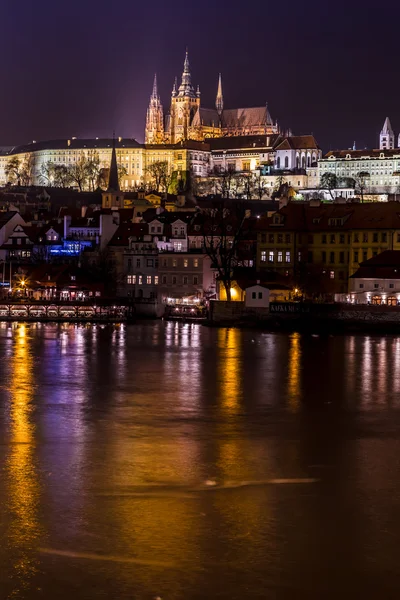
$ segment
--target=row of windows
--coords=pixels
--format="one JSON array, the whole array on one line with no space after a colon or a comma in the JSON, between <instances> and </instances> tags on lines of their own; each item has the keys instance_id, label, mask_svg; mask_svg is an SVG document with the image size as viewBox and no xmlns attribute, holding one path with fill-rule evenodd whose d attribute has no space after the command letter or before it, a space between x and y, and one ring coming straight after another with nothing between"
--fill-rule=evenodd
<instances>
[{"instance_id":1,"label":"row of windows","mask_svg":"<svg viewBox=\"0 0 400 600\"><path fill-rule=\"evenodd\" d=\"M141 275L128 275L127 278L127 284L130 285L136 285L134 284L142 285L145 283L148 285L158 285L159 281L159 276L155 276L153 277L150 275L145 276Z\"/></svg>"},{"instance_id":2,"label":"row of windows","mask_svg":"<svg viewBox=\"0 0 400 600\"><path fill-rule=\"evenodd\" d=\"M198 276L194 276L191 278L187 276L178 277L176 276L172 276L170 280L173 286L179 284L188 285L189 283L193 283L193 285L198 285L199 281L199 280ZM168 284L168 277L164 274L161 279L161 283L165 285Z\"/></svg>"},{"instance_id":3,"label":"row of windows","mask_svg":"<svg viewBox=\"0 0 400 600\"><path fill-rule=\"evenodd\" d=\"M171 259L163 258L162 261L162 266L165 267L171 266L175 268L179 266L183 265L184 268L188 268L190 264L190 259L186 258L182 260L180 259L175 258ZM191 259L191 263L194 268L198 268L199 266L199 259L197 258L193 258L195 259Z\"/></svg>"},{"instance_id":4,"label":"row of windows","mask_svg":"<svg viewBox=\"0 0 400 600\"><path fill-rule=\"evenodd\" d=\"M262 250L261 253L261 262L267 262L267 257L269 263L274 263L275 261L275 256L278 263L283 263L283 259L285 258L285 262L288 263L292 262L291 261L291 252L289 251L284 251L286 252L280 251L272 251L274 250L268 251Z\"/></svg>"},{"instance_id":5,"label":"row of windows","mask_svg":"<svg viewBox=\"0 0 400 600\"><path fill-rule=\"evenodd\" d=\"M268 234L268 243L275 243L275 239L277 243L291 243L291 234L275 234L272 233ZM267 234L261 234L261 242L266 244L267 240Z\"/></svg>"},{"instance_id":6,"label":"row of windows","mask_svg":"<svg viewBox=\"0 0 400 600\"><path fill-rule=\"evenodd\" d=\"M374 283L373 286L374 289L378 289L383 286L382 285L378 283ZM394 283L390 283L389 286L390 289L394 289L395 287ZM360 283L359 286L360 289L364 289L364 287L365 287L363 283Z\"/></svg>"},{"instance_id":7,"label":"row of windows","mask_svg":"<svg viewBox=\"0 0 400 600\"><path fill-rule=\"evenodd\" d=\"M370 235L372 235L372 243L387 243L388 239L388 235L386 231L381 233L375 232L371 234L365 232L361 234L359 233L353 233L353 243L367 243L371 240ZM269 234L261 234L261 243L291 243L291 234ZM337 243L342 244L346 243L346 234L322 234L321 239L322 244L335 244ZM307 234L307 244L314 244L316 237L312 234ZM397 242L400 243L400 233L397 233ZM352 242L349 234L347 238L348 243Z\"/></svg>"}]
</instances>

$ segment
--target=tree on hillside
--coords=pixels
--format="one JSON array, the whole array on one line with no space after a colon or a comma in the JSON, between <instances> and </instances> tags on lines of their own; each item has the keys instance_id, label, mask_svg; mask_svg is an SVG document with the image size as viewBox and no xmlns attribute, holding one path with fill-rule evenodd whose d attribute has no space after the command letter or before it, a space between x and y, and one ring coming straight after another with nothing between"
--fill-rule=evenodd
<instances>
[{"instance_id":1,"label":"tree on hillside","mask_svg":"<svg viewBox=\"0 0 400 600\"><path fill-rule=\"evenodd\" d=\"M234 166L229 165L225 168L221 168L216 166L211 170L210 175L213 179L214 183L215 192L225 199L229 199L236 196L235 192L237 191L237 179L238 175Z\"/></svg>"},{"instance_id":2,"label":"tree on hillside","mask_svg":"<svg viewBox=\"0 0 400 600\"><path fill-rule=\"evenodd\" d=\"M231 301L231 287L234 269L238 263L238 255L240 245L249 229L247 215L246 205L242 202L227 203L222 200L215 203L211 209L204 209L196 216L196 223L200 225L200 229L203 240L203 247L205 252L209 257L213 268L217 270L219 278L225 289L227 301Z\"/></svg>"},{"instance_id":3,"label":"tree on hillside","mask_svg":"<svg viewBox=\"0 0 400 600\"><path fill-rule=\"evenodd\" d=\"M362 202L364 202L364 195L369 185L369 180L370 176L369 172L364 171L360 171L354 178L355 182L355 192L360 195L361 201Z\"/></svg>"},{"instance_id":4,"label":"tree on hillside","mask_svg":"<svg viewBox=\"0 0 400 600\"><path fill-rule=\"evenodd\" d=\"M167 191L171 176L170 169L168 161L155 161L146 167L145 171L149 178L154 190L157 192L163 191Z\"/></svg>"},{"instance_id":5,"label":"tree on hillside","mask_svg":"<svg viewBox=\"0 0 400 600\"><path fill-rule=\"evenodd\" d=\"M257 199L261 201L265 196L269 197L270 191L267 186L265 180L259 170L252 175L253 183L253 191L254 195Z\"/></svg>"},{"instance_id":6,"label":"tree on hillside","mask_svg":"<svg viewBox=\"0 0 400 600\"><path fill-rule=\"evenodd\" d=\"M87 183L88 179L88 164L87 159L83 151L75 163L71 164L68 168L70 178L72 183L76 184L81 192L83 191Z\"/></svg>"},{"instance_id":7,"label":"tree on hillside","mask_svg":"<svg viewBox=\"0 0 400 600\"><path fill-rule=\"evenodd\" d=\"M13 185L21 186L21 175L22 177L21 168L21 161L18 156L14 156L8 160L5 169L5 174L7 178L7 181Z\"/></svg>"},{"instance_id":8,"label":"tree on hillside","mask_svg":"<svg viewBox=\"0 0 400 600\"><path fill-rule=\"evenodd\" d=\"M320 189L328 190L332 200L334 200L334 196L333 191L334 190L338 188L339 182L337 177L335 173L330 172L326 172L321 176L320 181Z\"/></svg>"}]
</instances>

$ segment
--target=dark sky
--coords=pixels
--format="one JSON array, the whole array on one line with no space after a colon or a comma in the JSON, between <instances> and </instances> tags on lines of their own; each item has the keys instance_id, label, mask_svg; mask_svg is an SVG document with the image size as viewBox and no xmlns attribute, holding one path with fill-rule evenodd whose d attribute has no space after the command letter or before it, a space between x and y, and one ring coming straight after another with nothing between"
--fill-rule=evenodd
<instances>
[{"instance_id":1,"label":"dark sky","mask_svg":"<svg viewBox=\"0 0 400 600\"><path fill-rule=\"evenodd\" d=\"M300 1L266 0L203 0L199 2L184 0L66 0L1 0L0 144L16 144L59 137L110 136L114 128L117 135L143 140L145 113L155 70L158 75L164 110L168 107L174 76L181 74L186 44L189 48L193 84L200 84L203 106L214 105L218 73L223 72L225 107L263 105L267 100L272 115L285 127L290 126L295 134L313 133L324 150L349 147L356 141L358 148L375 146L385 117L389 116L396 131L400 132L400 108L399 41L400 1L393 0L377 3L370 0Z\"/></svg>"}]
</instances>

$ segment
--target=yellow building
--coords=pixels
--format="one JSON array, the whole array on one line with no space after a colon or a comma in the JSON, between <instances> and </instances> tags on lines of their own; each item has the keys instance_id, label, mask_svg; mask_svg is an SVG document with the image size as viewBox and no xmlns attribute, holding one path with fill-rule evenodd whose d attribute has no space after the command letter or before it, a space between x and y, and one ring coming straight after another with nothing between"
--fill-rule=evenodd
<instances>
[{"instance_id":1,"label":"yellow building","mask_svg":"<svg viewBox=\"0 0 400 600\"><path fill-rule=\"evenodd\" d=\"M262 218L259 224L257 251L257 268L261 271L274 271L287 278L293 287L300 286L306 294L311 296L320 294L347 295L349 278L358 268L360 263L376 255L385 250L400 249L400 212L398 203L352 204L322 204L317 201L306 203L293 201L289 203L279 211L271 216Z\"/></svg>"}]
</instances>

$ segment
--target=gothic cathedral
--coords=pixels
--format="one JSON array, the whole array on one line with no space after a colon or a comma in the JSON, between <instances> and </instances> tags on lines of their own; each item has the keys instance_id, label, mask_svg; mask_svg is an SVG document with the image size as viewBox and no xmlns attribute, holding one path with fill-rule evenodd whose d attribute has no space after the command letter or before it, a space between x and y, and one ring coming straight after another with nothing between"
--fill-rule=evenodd
<instances>
[{"instance_id":1,"label":"gothic cathedral","mask_svg":"<svg viewBox=\"0 0 400 600\"><path fill-rule=\"evenodd\" d=\"M195 91L191 81L191 77L188 53L186 53L181 83L178 89L176 79L173 87L171 99L170 112L164 119L163 109L157 87L157 80L155 75L152 94L147 112L145 139L145 144L176 144L183 141L192 140L202 141L206 138L245 135L266 135L278 133L279 129L277 123L273 123L267 106L251 108L224 109L221 73L219 77L215 108L211 109L200 107L200 92L199 88Z\"/></svg>"}]
</instances>

